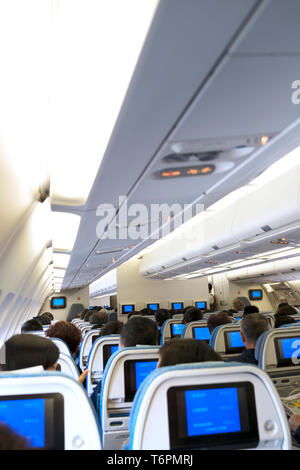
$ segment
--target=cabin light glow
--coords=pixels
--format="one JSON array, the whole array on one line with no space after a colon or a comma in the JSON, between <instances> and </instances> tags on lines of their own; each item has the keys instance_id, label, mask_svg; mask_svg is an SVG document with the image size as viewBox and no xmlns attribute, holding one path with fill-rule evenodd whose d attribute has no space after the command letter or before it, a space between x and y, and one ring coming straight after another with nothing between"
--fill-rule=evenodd
<instances>
[{"instance_id":1,"label":"cabin light glow","mask_svg":"<svg viewBox=\"0 0 300 470\"><path fill-rule=\"evenodd\" d=\"M53 253L53 262L54 268L62 268L66 269L69 263L70 259L70 255L61 253Z\"/></svg>"},{"instance_id":2,"label":"cabin light glow","mask_svg":"<svg viewBox=\"0 0 300 470\"><path fill-rule=\"evenodd\" d=\"M71 251L75 242L80 222L80 216L74 214L59 212L52 212L51 217L51 227L53 238L53 249L59 249L69 251Z\"/></svg>"}]
</instances>

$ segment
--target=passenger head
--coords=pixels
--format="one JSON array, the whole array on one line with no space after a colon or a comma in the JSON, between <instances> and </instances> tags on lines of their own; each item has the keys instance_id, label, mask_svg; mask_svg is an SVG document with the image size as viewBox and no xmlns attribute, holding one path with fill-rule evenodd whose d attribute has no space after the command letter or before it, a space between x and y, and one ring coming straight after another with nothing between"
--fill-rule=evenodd
<instances>
[{"instance_id":1,"label":"passenger head","mask_svg":"<svg viewBox=\"0 0 300 470\"><path fill-rule=\"evenodd\" d=\"M293 324L297 323L295 319L290 316L286 315L279 315L278 317L277 315L274 326L276 328L278 328L283 325L289 324Z\"/></svg>"},{"instance_id":2,"label":"passenger head","mask_svg":"<svg viewBox=\"0 0 300 470\"><path fill-rule=\"evenodd\" d=\"M133 312L128 313L127 318L128 321L131 317L141 315L141 313L136 311L131 311Z\"/></svg>"},{"instance_id":3,"label":"passenger head","mask_svg":"<svg viewBox=\"0 0 300 470\"><path fill-rule=\"evenodd\" d=\"M280 302L282 303L278 304L277 310L281 308L290 305L286 302Z\"/></svg>"},{"instance_id":4,"label":"passenger head","mask_svg":"<svg viewBox=\"0 0 300 470\"><path fill-rule=\"evenodd\" d=\"M89 322L89 318L92 317L90 316L98 311L94 309L88 309L84 316L83 320L85 321L83 322Z\"/></svg>"},{"instance_id":5,"label":"passenger head","mask_svg":"<svg viewBox=\"0 0 300 470\"><path fill-rule=\"evenodd\" d=\"M95 311L89 318L89 322L99 328L100 328L107 323L107 315L106 310L104 311Z\"/></svg>"},{"instance_id":6,"label":"passenger head","mask_svg":"<svg viewBox=\"0 0 300 470\"><path fill-rule=\"evenodd\" d=\"M54 317L52 313L50 312L45 312L40 315L41 316L45 316L50 319L50 322L54 320Z\"/></svg>"},{"instance_id":7,"label":"passenger head","mask_svg":"<svg viewBox=\"0 0 300 470\"><path fill-rule=\"evenodd\" d=\"M112 321L107 323L101 328L101 330L98 337L100 337L113 334L120 334L121 331L124 325L123 322L119 321Z\"/></svg>"},{"instance_id":8,"label":"passenger head","mask_svg":"<svg viewBox=\"0 0 300 470\"><path fill-rule=\"evenodd\" d=\"M34 317L34 319L38 319L41 323L43 326L50 325L51 323L51 321L48 315L41 314L41 315L37 316L39 317Z\"/></svg>"},{"instance_id":9,"label":"passenger head","mask_svg":"<svg viewBox=\"0 0 300 470\"><path fill-rule=\"evenodd\" d=\"M43 329L42 325L38 320L34 319L29 319L31 320L27 320L22 326L21 329L21 333L26 333L32 331L43 331Z\"/></svg>"},{"instance_id":10,"label":"passenger head","mask_svg":"<svg viewBox=\"0 0 300 470\"><path fill-rule=\"evenodd\" d=\"M159 310L155 312L155 318L156 322L160 328L163 324L166 320L173 318L167 309L159 309Z\"/></svg>"},{"instance_id":11,"label":"passenger head","mask_svg":"<svg viewBox=\"0 0 300 470\"><path fill-rule=\"evenodd\" d=\"M154 315L154 311L148 307L141 309L141 311L140 311L142 316L151 315L153 316Z\"/></svg>"},{"instance_id":12,"label":"passenger head","mask_svg":"<svg viewBox=\"0 0 300 470\"><path fill-rule=\"evenodd\" d=\"M286 306L284 306L278 309L275 314L275 319L280 316L285 315L283 316L290 315L294 315L298 314L298 313L297 309L292 306L288 305Z\"/></svg>"},{"instance_id":13,"label":"passenger head","mask_svg":"<svg viewBox=\"0 0 300 470\"><path fill-rule=\"evenodd\" d=\"M257 313L247 315L242 319L240 324L241 328L241 336L247 350L248 349L254 349L256 345L256 341L263 332L269 330L270 328L269 322L267 318L262 315Z\"/></svg>"},{"instance_id":14,"label":"passenger head","mask_svg":"<svg viewBox=\"0 0 300 470\"><path fill-rule=\"evenodd\" d=\"M203 316L203 315L202 311L194 307L189 307L185 309L184 314L183 322L184 324L189 323L195 321L202 320Z\"/></svg>"},{"instance_id":15,"label":"passenger head","mask_svg":"<svg viewBox=\"0 0 300 470\"><path fill-rule=\"evenodd\" d=\"M157 326L154 321L148 318L142 316L138 316L130 319L123 327L120 334L120 347L127 347L139 345L158 345L158 340L159 334Z\"/></svg>"},{"instance_id":16,"label":"passenger head","mask_svg":"<svg viewBox=\"0 0 300 470\"><path fill-rule=\"evenodd\" d=\"M64 341L68 346L72 354L76 353L79 347L82 338L82 334L80 330L73 324L66 321L59 321L51 326L45 331L46 336L54 338L58 338Z\"/></svg>"},{"instance_id":17,"label":"passenger head","mask_svg":"<svg viewBox=\"0 0 300 470\"><path fill-rule=\"evenodd\" d=\"M209 294L212 290L212 285L210 282L208 285L208 288Z\"/></svg>"},{"instance_id":18,"label":"passenger head","mask_svg":"<svg viewBox=\"0 0 300 470\"><path fill-rule=\"evenodd\" d=\"M31 448L31 444L25 438L21 436L5 423L1 422L0 425L0 451L5 450L26 450Z\"/></svg>"},{"instance_id":19,"label":"passenger head","mask_svg":"<svg viewBox=\"0 0 300 470\"><path fill-rule=\"evenodd\" d=\"M244 310L244 314L243 315L245 316L249 314L255 313L259 313L259 311L258 307L257 307L253 305L247 305L249 306L245 306Z\"/></svg>"},{"instance_id":20,"label":"passenger head","mask_svg":"<svg viewBox=\"0 0 300 470\"><path fill-rule=\"evenodd\" d=\"M85 316L90 310L91 309L84 309L80 314L80 319L83 320L84 320Z\"/></svg>"},{"instance_id":21,"label":"passenger head","mask_svg":"<svg viewBox=\"0 0 300 470\"><path fill-rule=\"evenodd\" d=\"M225 311L223 311L216 314L213 314L209 315L207 322L207 326L211 334L216 327L224 324L228 324L233 322L233 318Z\"/></svg>"},{"instance_id":22,"label":"passenger head","mask_svg":"<svg viewBox=\"0 0 300 470\"><path fill-rule=\"evenodd\" d=\"M221 356L212 349L210 347L206 342L193 339L179 339L175 338L164 344L160 349L159 354L160 354L159 358L158 367L171 366L171 365L212 361L222 361Z\"/></svg>"},{"instance_id":23,"label":"passenger head","mask_svg":"<svg viewBox=\"0 0 300 470\"><path fill-rule=\"evenodd\" d=\"M27 334L23 334L19 335L15 335L5 342L6 368L8 371L28 368L41 365L46 370L56 370L56 367L59 356L59 350L53 342L47 338L35 335Z\"/></svg>"},{"instance_id":24,"label":"passenger head","mask_svg":"<svg viewBox=\"0 0 300 470\"><path fill-rule=\"evenodd\" d=\"M236 312L243 311L245 307L245 306L244 302L238 298L235 298L232 305L234 310L238 311Z\"/></svg>"}]
</instances>

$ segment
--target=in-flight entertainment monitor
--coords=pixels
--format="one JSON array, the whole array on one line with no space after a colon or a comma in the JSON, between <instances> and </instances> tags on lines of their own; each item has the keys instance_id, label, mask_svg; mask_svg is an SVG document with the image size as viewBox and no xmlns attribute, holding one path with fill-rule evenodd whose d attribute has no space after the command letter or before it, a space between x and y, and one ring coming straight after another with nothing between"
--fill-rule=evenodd
<instances>
[{"instance_id":1,"label":"in-flight entertainment monitor","mask_svg":"<svg viewBox=\"0 0 300 470\"><path fill-rule=\"evenodd\" d=\"M156 369L158 360L148 359L140 359L136 360L126 360L124 363L125 390L125 401L128 402L133 401L133 399L137 390L143 381L152 371Z\"/></svg>"},{"instance_id":2,"label":"in-flight entertainment monitor","mask_svg":"<svg viewBox=\"0 0 300 470\"><path fill-rule=\"evenodd\" d=\"M135 305L133 304L124 304L126 305L122 305L122 312L123 314L127 314L133 312L135 309Z\"/></svg>"},{"instance_id":3,"label":"in-flight entertainment monitor","mask_svg":"<svg viewBox=\"0 0 300 470\"><path fill-rule=\"evenodd\" d=\"M195 303L195 307L201 310L206 310L207 308L207 302L205 301L196 301Z\"/></svg>"},{"instance_id":4,"label":"in-flight entertainment monitor","mask_svg":"<svg viewBox=\"0 0 300 470\"><path fill-rule=\"evenodd\" d=\"M182 310L184 307L184 303L182 302L173 302L175 303L171 303L171 306L172 310Z\"/></svg>"},{"instance_id":5,"label":"in-flight entertainment monitor","mask_svg":"<svg viewBox=\"0 0 300 470\"><path fill-rule=\"evenodd\" d=\"M181 337L182 330L183 330L185 325L181 323L171 323L171 338Z\"/></svg>"},{"instance_id":6,"label":"in-flight entertainment monitor","mask_svg":"<svg viewBox=\"0 0 300 470\"><path fill-rule=\"evenodd\" d=\"M251 300L258 301L262 300L263 296L263 292L262 289L250 289L248 292L250 301Z\"/></svg>"},{"instance_id":7,"label":"in-flight entertainment monitor","mask_svg":"<svg viewBox=\"0 0 300 470\"><path fill-rule=\"evenodd\" d=\"M149 303L151 304L147 304L147 307L154 311L158 311L159 309L159 304L157 303Z\"/></svg>"},{"instance_id":8,"label":"in-flight entertainment monitor","mask_svg":"<svg viewBox=\"0 0 300 470\"><path fill-rule=\"evenodd\" d=\"M60 297L52 297L51 299L50 306L51 304L51 309L65 309L66 307L66 297L62 296Z\"/></svg>"},{"instance_id":9,"label":"in-flight entertainment monitor","mask_svg":"<svg viewBox=\"0 0 300 470\"><path fill-rule=\"evenodd\" d=\"M295 336L293 337L283 337L274 339L275 349L277 361L277 367L281 367L298 365L299 352L300 344L300 336Z\"/></svg>"},{"instance_id":10,"label":"in-flight entertainment monitor","mask_svg":"<svg viewBox=\"0 0 300 470\"><path fill-rule=\"evenodd\" d=\"M234 354L242 352L245 347L240 334L240 331L226 331L225 333L224 331L225 346L226 354Z\"/></svg>"}]
</instances>

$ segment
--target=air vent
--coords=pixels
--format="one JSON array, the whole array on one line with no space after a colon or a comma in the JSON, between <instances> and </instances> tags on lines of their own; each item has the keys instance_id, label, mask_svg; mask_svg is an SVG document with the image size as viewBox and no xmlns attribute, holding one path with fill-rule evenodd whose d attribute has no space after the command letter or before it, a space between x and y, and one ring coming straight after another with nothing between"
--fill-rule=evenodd
<instances>
[{"instance_id":1,"label":"air vent","mask_svg":"<svg viewBox=\"0 0 300 470\"><path fill-rule=\"evenodd\" d=\"M211 247L215 250L218 250L220 248L216 245L215 245Z\"/></svg>"},{"instance_id":2,"label":"air vent","mask_svg":"<svg viewBox=\"0 0 300 470\"><path fill-rule=\"evenodd\" d=\"M96 250L95 254L96 253L98 255L111 254L120 252L129 250L129 247L120 247L118 248L111 248L100 250Z\"/></svg>"},{"instance_id":3,"label":"air vent","mask_svg":"<svg viewBox=\"0 0 300 470\"><path fill-rule=\"evenodd\" d=\"M205 161L210 161L214 160L219 157L220 152L218 151L203 151L205 152L200 152L186 153L178 154L174 153L167 156L162 159L166 162L182 162L189 163Z\"/></svg>"},{"instance_id":4,"label":"air vent","mask_svg":"<svg viewBox=\"0 0 300 470\"><path fill-rule=\"evenodd\" d=\"M268 225L264 225L266 226L262 226L261 229L265 232L271 231L273 229Z\"/></svg>"}]
</instances>

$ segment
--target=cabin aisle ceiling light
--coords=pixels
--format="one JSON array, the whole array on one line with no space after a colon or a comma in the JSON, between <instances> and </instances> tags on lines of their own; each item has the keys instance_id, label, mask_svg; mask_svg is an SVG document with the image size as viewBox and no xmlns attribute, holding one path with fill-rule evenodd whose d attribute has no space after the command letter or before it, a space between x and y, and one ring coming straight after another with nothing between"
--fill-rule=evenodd
<instances>
[{"instance_id":1,"label":"cabin aisle ceiling light","mask_svg":"<svg viewBox=\"0 0 300 470\"><path fill-rule=\"evenodd\" d=\"M80 222L80 216L73 214L61 212L51 212L51 227L53 239L53 249L71 251L73 247L77 234Z\"/></svg>"},{"instance_id":2,"label":"cabin aisle ceiling light","mask_svg":"<svg viewBox=\"0 0 300 470\"><path fill-rule=\"evenodd\" d=\"M101 162L114 127L159 0L60 0L56 5L53 17L53 29L50 88L50 150L51 172L51 202L59 204L81 205L85 203Z\"/></svg>"}]
</instances>

